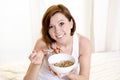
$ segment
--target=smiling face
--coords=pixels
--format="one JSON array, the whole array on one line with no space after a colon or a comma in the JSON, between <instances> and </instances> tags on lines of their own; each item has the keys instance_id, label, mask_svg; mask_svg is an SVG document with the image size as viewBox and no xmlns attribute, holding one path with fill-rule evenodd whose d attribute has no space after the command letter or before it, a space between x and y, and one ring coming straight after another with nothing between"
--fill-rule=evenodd
<instances>
[{"instance_id":1,"label":"smiling face","mask_svg":"<svg viewBox=\"0 0 120 80\"><path fill-rule=\"evenodd\" d=\"M49 34L51 37L52 38L57 42L61 42L66 41L71 37L71 30L73 26L73 21L72 20L70 21L61 13L57 13L53 15L50 20L49 30Z\"/></svg>"},{"instance_id":2,"label":"smiling face","mask_svg":"<svg viewBox=\"0 0 120 80\"><path fill-rule=\"evenodd\" d=\"M70 12L64 5L60 4L57 5L53 5L48 8L45 13L42 19L42 38L45 42L47 45L51 45L51 44L56 42L60 42L64 43L61 41L66 40L66 41L69 40L71 37L71 35L72 37L76 29L76 25L75 21Z\"/></svg>"}]
</instances>

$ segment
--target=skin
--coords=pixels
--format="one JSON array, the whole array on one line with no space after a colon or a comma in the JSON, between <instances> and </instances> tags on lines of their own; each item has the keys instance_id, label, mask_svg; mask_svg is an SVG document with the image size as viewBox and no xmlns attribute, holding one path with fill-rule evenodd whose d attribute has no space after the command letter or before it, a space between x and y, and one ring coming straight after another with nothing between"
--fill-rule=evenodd
<instances>
[{"instance_id":1,"label":"skin","mask_svg":"<svg viewBox=\"0 0 120 80\"><path fill-rule=\"evenodd\" d=\"M73 38L74 37L70 35L71 31L71 29L73 26L73 21L68 21L68 20L64 15L60 13L57 13L51 17L50 22L49 29L49 33L51 37L52 38L56 41L56 45L60 47L61 48L63 52L70 54L72 54ZM79 39L79 47L80 51L79 52L80 56L79 60L80 64L80 73L78 74L74 74L75 70L71 71L68 75L61 76L60 74L56 74L54 75L58 75L58 77L62 77L66 76L71 80L89 80L90 65L91 51L91 47L90 42L86 37L82 36L79 34L77 34L77 35ZM46 54L45 53L46 48L47 50L47 46L46 44L41 37L40 39L38 39L34 48L34 50L32 54L30 54L29 58L31 62L27 72L24 78L24 80L36 80L37 78L38 73L41 66L44 58ZM50 73L54 74L54 72L53 71Z\"/></svg>"}]
</instances>

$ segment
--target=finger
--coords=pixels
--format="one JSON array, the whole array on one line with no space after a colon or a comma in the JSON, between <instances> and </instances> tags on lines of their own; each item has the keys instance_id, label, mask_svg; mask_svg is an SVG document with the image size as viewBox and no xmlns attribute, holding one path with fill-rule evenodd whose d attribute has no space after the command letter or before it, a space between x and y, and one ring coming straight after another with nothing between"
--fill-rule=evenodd
<instances>
[{"instance_id":1,"label":"finger","mask_svg":"<svg viewBox=\"0 0 120 80\"><path fill-rule=\"evenodd\" d=\"M74 69L69 73L75 73L76 71L76 69Z\"/></svg>"},{"instance_id":2,"label":"finger","mask_svg":"<svg viewBox=\"0 0 120 80\"><path fill-rule=\"evenodd\" d=\"M57 78L63 78L65 76L61 74L55 74L59 77Z\"/></svg>"},{"instance_id":3,"label":"finger","mask_svg":"<svg viewBox=\"0 0 120 80\"><path fill-rule=\"evenodd\" d=\"M51 69L50 70L50 71L53 75L58 76L58 74Z\"/></svg>"},{"instance_id":4,"label":"finger","mask_svg":"<svg viewBox=\"0 0 120 80\"><path fill-rule=\"evenodd\" d=\"M57 78L61 78L65 76L63 75L62 75L53 71L50 67L51 66L47 66L49 67L49 71L54 75L59 77Z\"/></svg>"},{"instance_id":5,"label":"finger","mask_svg":"<svg viewBox=\"0 0 120 80\"><path fill-rule=\"evenodd\" d=\"M37 64L41 64L42 61L39 60L39 57L34 57L31 61L31 63Z\"/></svg>"},{"instance_id":6,"label":"finger","mask_svg":"<svg viewBox=\"0 0 120 80\"><path fill-rule=\"evenodd\" d=\"M43 52L47 52L49 50L43 49L42 50Z\"/></svg>"},{"instance_id":7,"label":"finger","mask_svg":"<svg viewBox=\"0 0 120 80\"><path fill-rule=\"evenodd\" d=\"M32 58L32 63L39 64L41 64L43 61L44 54L40 52L38 53L37 53L35 57Z\"/></svg>"},{"instance_id":8,"label":"finger","mask_svg":"<svg viewBox=\"0 0 120 80\"><path fill-rule=\"evenodd\" d=\"M75 74L70 74L66 76L71 80L77 80L75 78Z\"/></svg>"},{"instance_id":9,"label":"finger","mask_svg":"<svg viewBox=\"0 0 120 80\"><path fill-rule=\"evenodd\" d=\"M39 54L37 53L41 53L39 52L41 51L35 50L31 52L33 53L29 56L29 58L33 58Z\"/></svg>"},{"instance_id":10,"label":"finger","mask_svg":"<svg viewBox=\"0 0 120 80\"><path fill-rule=\"evenodd\" d=\"M41 50L44 54L45 56L49 51L47 49L43 49Z\"/></svg>"},{"instance_id":11,"label":"finger","mask_svg":"<svg viewBox=\"0 0 120 80\"><path fill-rule=\"evenodd\" d=\"M36 53L32 53L31 55L30 53L29 59L31 59L35 57L36 55Z\"/></svg>"},{"instance_id":12,"label":"finger","mask_svg":"<svg viewBox=\"0 0 120 80\"><path fill-rule=\"evenodd\" d=\"M39 51L37 50L33 50L32 53L37 53Z\"/></svg>"},{"instance_id":13,"label":"finger","mask_svg":"<svg viewBox=\"0 0 120 80\"><path fill-rule=\"evenodd\" d=\"M63 77L68 77L70 79L74 80L75 77L74 77L76 74L76 69L74 69L69 73L67 74Z\"/></svg>"},{"instance_id":14,"label":"finger","mask_svg":"<svg viewBox=\"0 0 120 80\"><path fill-rule=\"evenodd\" d=\"M39 61L38 61L35 59L34 58L31 62L31 63L36 64L40 64Z\"/></svg>"},{"instance_id":15,"label":"finger","mask_svg":"<svg viewBox=\"0 0 120 80\"><path fill-rule=\"evenodd\" d=\"M58 76L58 74L51 69L49 65L48 68L49 66L49 71L54 75Z\"/></svg>"},{"instance_id":16,"label":"finger","mask_svg":"<svg viewBox=\"0 0 120 80\"><path fill-rule=\"evenodd\" d=\"M72 72L70 73L77 74L78 70L78 67L76 67L71 71Z\"/></svg>"}]
</instances>

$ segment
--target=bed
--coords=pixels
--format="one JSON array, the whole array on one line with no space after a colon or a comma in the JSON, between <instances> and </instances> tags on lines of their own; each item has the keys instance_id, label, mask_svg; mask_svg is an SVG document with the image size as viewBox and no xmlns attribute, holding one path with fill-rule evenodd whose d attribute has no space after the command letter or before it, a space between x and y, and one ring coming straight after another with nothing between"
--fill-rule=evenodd
<instances>
[{"instance_id":1,"label":"bed","mask_svg":"<svg viewBox=\"0 0 120 80\"><path fill-rule=\"evenodd\" d=\"M116 51L118 52L104 52L92 54L91 64L90 79L91 80L120 80L120 51Z\"/></svg>"},{"instance_id":2,"label":"bed","mask_svg":"<svg viewBox=\"0 0 120 80\"><path fill-rule=\"evenodd\" d=\"M120 80L120 51L116 51L118 52L104 52L94 53L92 54L91 63L90 76L90 80ZM14 65L8 65L0 66L0 80L23 80L23 76L24 76L27 70L29 62L23 62L25 63Z\"/></svg>"}]
</instances>

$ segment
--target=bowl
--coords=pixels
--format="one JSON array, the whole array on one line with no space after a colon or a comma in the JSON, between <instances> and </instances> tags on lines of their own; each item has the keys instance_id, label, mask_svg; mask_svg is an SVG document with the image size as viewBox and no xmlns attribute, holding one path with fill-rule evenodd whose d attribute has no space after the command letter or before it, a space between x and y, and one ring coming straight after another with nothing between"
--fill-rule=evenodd
<instances>
[{"instance_id":1,"label":"bowl","mask_svg":"<svg viewBox=\"0 0 120 80\"><path fill-rule=\"evenodd\" d=\"M50 56L48 59L48 63L51 69L55 72L61 74L66 74L70 72L72 69L73 71L73 69L75 66L75 61L74 57L65 53L58 53L60 54L55 54Z\"/></svg>"}]
</instances>

